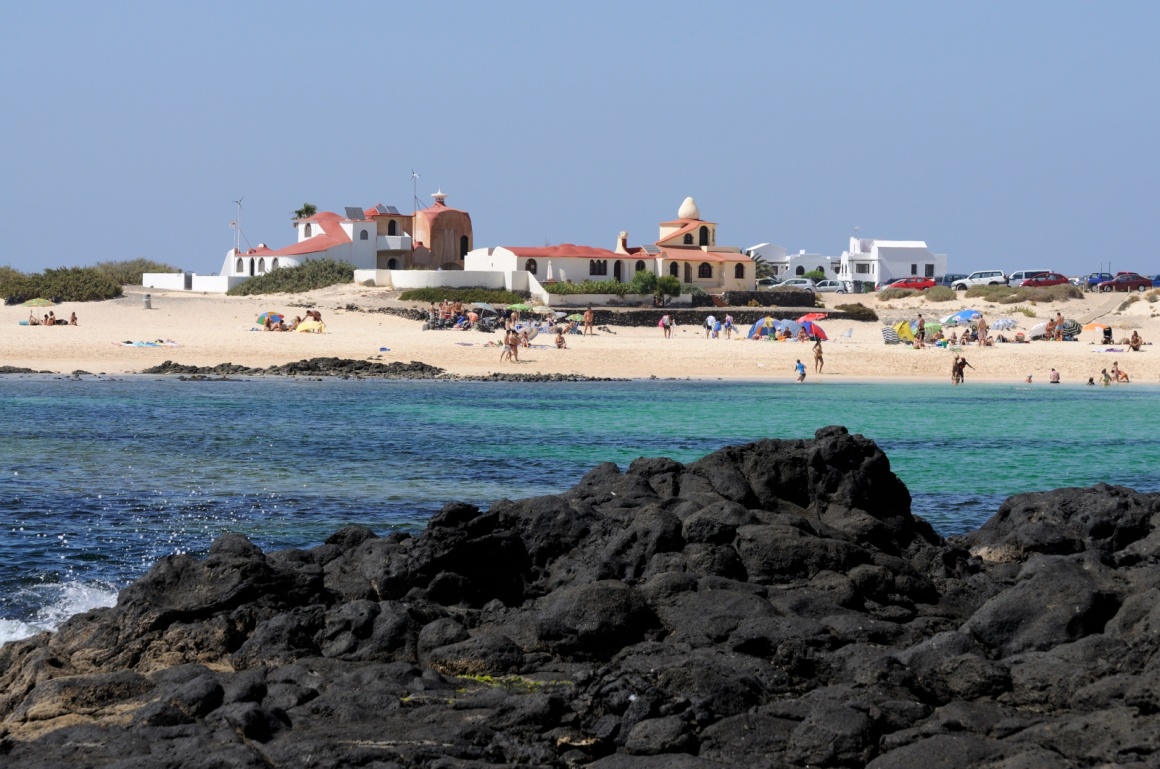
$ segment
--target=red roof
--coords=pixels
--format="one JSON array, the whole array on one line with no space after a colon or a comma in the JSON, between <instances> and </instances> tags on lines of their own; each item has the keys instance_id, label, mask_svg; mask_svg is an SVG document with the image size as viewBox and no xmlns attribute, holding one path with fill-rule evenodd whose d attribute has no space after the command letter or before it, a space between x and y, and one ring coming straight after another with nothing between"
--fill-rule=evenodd
<instances>
[{"instance_id":1,"label":"red roof","mask_svg":"<svg viewBox=\"0 0 1160 769\"><path fill-rule=\"evenodd\" d=\"M340 224L345 218L333 212L320 212L300 221L314 224L320 232L307 239L276 250L265 248L251 249L249 253L265 256L294 256L322 252L334 246L352 242L350 238Z\"/></svg>"},{"instance_id":2,"label":"red roof","mask_svg":"<svg viewBox=\"0 0 1160 769\"><path fill-rule=\"evenodd\" d=\"M699 248L691 247L669 247L661 247L661 256L667 259L676 261L717 262L748 262L752 260L745 253L704 251Z\"/></svg>"},{"instance_id":3,"label":"red roof","mask_svg":"<svg viewBox=\"0 0 1160 769\"><path fill-rule=\"evenodd\" d=\"M567 257L593 259L612 259L623 258L624 254L618 254L607 249L569 244L562 244L554 246L532 247L504 247L519 257L544 258L563 258Z\"/></svg>"}]
</instances>

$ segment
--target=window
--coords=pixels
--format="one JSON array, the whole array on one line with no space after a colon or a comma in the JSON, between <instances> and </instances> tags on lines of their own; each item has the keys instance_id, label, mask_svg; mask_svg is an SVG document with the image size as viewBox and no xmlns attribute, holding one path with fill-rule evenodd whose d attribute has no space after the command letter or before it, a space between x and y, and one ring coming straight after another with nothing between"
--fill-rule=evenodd
<instances>
[{"instance_id":1,"label":"window","mask_svg":"<svg viewBox=\"0 0 1160 769\"><path fill-rule=\"evenodd\" d=\"M646 268L645 262L642 260L637 260L635 269L637 272L645 270Z\"/></svg>"},{"instance_id":2,"label":"window","mask_svg":"<svg viewBox=\"0 0 1160 769\"><path fill-rule=\"evenodd\" d=\"M265 261L263 257L258 260L258 265L257 269L260 274L265 272Z\"/></svg>"},{"instance_id":3,"label":"window","mask_svg":"<svg viewBox=\"0 0 1160 769\"><path fill-rule=\"evenodd\" d=\"M461 260L465 257L469 250L469 238L465 235L460 237L460 258Z\"/></svg>"},{"instance_id":4,"label":"window","mask_svg":"<svg viewBox=\"0 0 1160 769\"><path fill-rule=\"evenodd\" d=\"M394 220L389 220L387 228L387 236L397 236L397 222Z\"/></svg>"},{"instance_id":5,"label":"window","mask_svg":"<svg viewBox=\"0 0 1160 769\"><path fill-rule=\"evenodd\" d=\"M607 275L607 260L590 260L590 275Z\"/></svg>"},{"instance_id":6,"label":"window","mask_svg":"<svg viewBox=\"0 0 1160 769\"><path fill-rule=\"evenodd\" d=\"M795 270L795 274L799 276L803 276L805 274L805 270L804 267L799 265Z\"/></svg>"},{"instance_id":7,"label":"window","mask_svg":"<svg viewBox=\"0 0 1160 769\"><path fill-rule=\"evenodd\" d=\"M273 258L271 262L271 270L277 270L279 265L278 258Z\"/></svg>"},{"instance_id":8,"label":"window","mask_svg":"<svg viewBox=\"0 0 1160 769\"><path fill-rule=\"evenodd\" d=\"M911 270L910 275L914 276L918 275L917 265L915 264L911 264Z\"/></svg>"},{"instance_id":9,"label":"window","mask_svg":"<svg viewBox=\"0 0 1160 769\"><path fill-rule=\"evenodd\" d=\"M736 264L735 267L735 279L745 279L745 264Z\"/></svg>"},{"instance_id":10,"label":"window","mask_svg":"<svg viewBox=\"0 0 1160 769\"><path fill-rule=\"evenodd\" d=\"M709 232L709 228L706 226L701 226L699 232L699 246L706 246L710 245Z\"/></svg>"},{"instance_id":11,"label":"window","mask_svg":"<svg viewBox=\"0 0 1160 769\"><path fill-rule=\"evenodd\" d=\"M235 273L241 274L245 272L244 260L240 258L237 259Z\"/></svg>"},{"instance_id":12,"label":"window","mask_svg":"<svg viewBox=\"0 0 1160 769\"><path fill-rule=\"evenodd\" d=\"M394 258L389 259L387 264L387 268L392 270L397 269L397 260Z\"/></svg>"},{"instance_id":13,"label":"window","mask_svg":"<svg viewBox=\"0 0 1160 769\"><path fill-rule=\"evenodd\" d=\"M924 273L925 277L934 277L934 264L926 264L924 267Z\"/></svg>"},{"instance_id":14,"label":"window","mask_svg":"<svg viewBox=\"0 0 1160 769\"><path fill-rule=\"evenodd\" d=\"M712 266L708 263L701 263L698 267L698 279L710 279L713 277Z\"/></svg>"},{"instance_id":15,"label":"window","mask_svg":"<svg viewBox=\"0 0 1160 769\"><path fill-rule=\"evenodd\" d=\"M304 235L307 239L312 236L312 226L310 223L306 223L304 230Z\"/></svg>"},{"instance_id":16,"label":"window","mask_svg":"<svg viewBox=\"0 0 1160 769\"><path fill-rule=\"evenodd\" d=\"M525 270L533 275L537 274L537 262L533 259L527 259L525 266Z\"/></svg>"},{"instance_id":17,"label":"window","mask_svg":"<svg viewBox=\"0 0 1160 769\"><path fill-rule=\"evenodd\" d=\"M692 272L690 263L684 263L684 283L692 283Z\"/></svg>"},{"instance_id":18,"label":"window","mask_svg":"<svg viewBox=\"0 0 1160 769\"><path fill-rule=\"evenodd\" d=\"M670 264L669 272L672 277L679 277L679 266L675 261Z\"/></svg>"},{"instance_id":19,"label":"window","mask_svg":"<svg viewBox=\"0 0 1160 769\"><path fill-rule=\"evenodd\" d=\"M683 243L686 245L693 245L693 235L690 233L686 233L683 238Z\"/></svg>"},{"instance_id":20,"label":"window","mask_svg":"<svg viewBox=\"0 0 1160 769\"><path fill-rule=\"evenodd\" d=\"M867 274L871 271L869 270L870 265L866 263L857 263L855 266L855 272L859 274Z\"/></svg>"},{"instance_id":21,"label":"window","mask_svg":"<svg viewBox=\"0 0 1160 769\"><path fill-rule=\"evenodd\" d=\"M363 241L368 240L369 236L368 235L368 231L364 229L360 231L360 235L359 238Z\"/></svg>"}]
</instances>

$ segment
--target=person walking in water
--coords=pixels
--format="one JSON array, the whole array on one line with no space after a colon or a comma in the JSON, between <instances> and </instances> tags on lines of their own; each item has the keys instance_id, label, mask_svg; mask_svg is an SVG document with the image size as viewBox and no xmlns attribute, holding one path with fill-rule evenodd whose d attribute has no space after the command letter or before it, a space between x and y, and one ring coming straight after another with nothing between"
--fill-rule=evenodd
<instances>
[{"instance_id":1,"label":"person walking in water","mask_svg":"<svg viewBox=\"0 0 1160 769\"><path fill-rule=\"evenodd\" d=\"M806 370L804 364L798 359L795 364L794 369L797 375L796 380L798 382L803 382L806 376Z\"/></svg>"}]
</instances>

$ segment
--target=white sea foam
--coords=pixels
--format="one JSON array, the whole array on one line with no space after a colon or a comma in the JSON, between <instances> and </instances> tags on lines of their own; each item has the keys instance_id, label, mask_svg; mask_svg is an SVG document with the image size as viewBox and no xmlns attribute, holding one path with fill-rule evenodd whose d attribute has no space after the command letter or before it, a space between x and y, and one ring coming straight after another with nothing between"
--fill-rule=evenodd
<instances>
[{"instance_id":1,"label":"white sea foam","mask_svg":"<svg viewBox=\"0 0 1160 769\"><path fill-rule=\"evenodd\" d=\"M34 588L35 592L42 594L43 601L40 608L32 619L25 621L9 619L0 619L0 643L23 639L44 631L54 631L67 619L77 614L99 607L110 607L116 604L117 592L113 587L103 583L83 583L74 581L56 585L50 585Z\"/></svg>"}]
</instances>

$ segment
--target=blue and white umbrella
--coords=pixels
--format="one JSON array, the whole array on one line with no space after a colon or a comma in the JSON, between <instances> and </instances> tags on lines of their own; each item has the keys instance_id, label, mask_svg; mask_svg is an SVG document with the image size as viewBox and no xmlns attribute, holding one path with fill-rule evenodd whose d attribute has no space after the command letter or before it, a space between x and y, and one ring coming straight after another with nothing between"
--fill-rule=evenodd
<instances>
[{"instance_id":1,"label":"blue and white umbrella","mask_svg":"<svg viewBox=\"0 0 1160 769\"><path fill-rule=\"evenodd\" d=\"M943 318L941 322L945 325L962 325L973 322L982 317L982 313L976 310L970 309L964 309Z\"/></svg>"},{"instance_id":2,"label":"blue and white umbrella","mask_svg":"<svg viewBox=\"0 0 1160 769\"><path fill-rule=\"evenodd\" d=\"M1016 328L1017 323L1014 319L1008 318L1000 319L994 322L990 327L994 330L1010 330Z\"/></svg>"}]
</instances>

